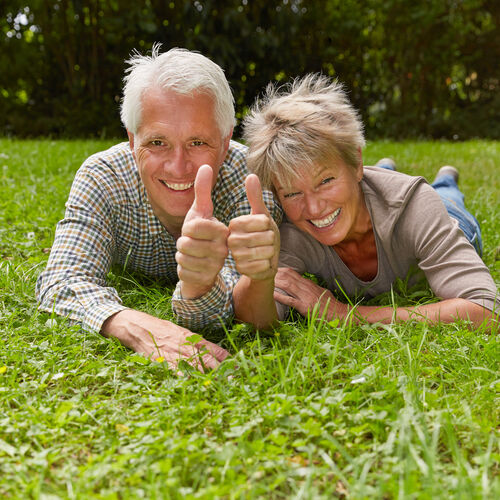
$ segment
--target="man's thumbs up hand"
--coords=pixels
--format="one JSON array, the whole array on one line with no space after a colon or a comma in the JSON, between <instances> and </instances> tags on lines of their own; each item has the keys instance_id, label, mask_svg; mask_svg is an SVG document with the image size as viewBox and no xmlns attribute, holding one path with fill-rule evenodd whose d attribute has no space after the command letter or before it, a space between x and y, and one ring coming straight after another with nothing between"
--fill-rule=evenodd
<instances>
[{"instance_id":1,"label":"man's thumbs up hand","mask_svg":"<svg viewBox=\"0 0 500 500\"><path fill-rule=\"evenodd\" d=\"M231 220L229 228L228 246L235 261L238 272L254 280L265 280L274 279L277 270L280 242L278 229L263 200L262 190L259 178L254 174L249 174L246 179L245 186L247 195L251 208L250 215L241 216Z\"/></svg>"},{"instance_id":2,"label":"man's thumbs up hand","mask_svg":"<svg viewBox=\"0 0 500 500\"><path fill-rule=\"evenodd\" d=\"M195 195L193 203L184 220L184 224L189 221L197 217L205 219L211 219L213 215L213 205L211 197L211 193L213 178L213 173L212 168L208 165L202 165L198 170L194 184L194 193Z\"/></svg>"},{"instance_id":3,"label":"man's thumbs up hand","mask_svg":"<svg viewBox=\"0 0 500 500\"><path fill-rule=\"evenodd\" d=\"M209 165L202 165L197 172L194 187L195 195L193 203L184 220L181 237L177 241L177 247L176 260L178 265L177 270L180 282L182 297L188 299L198 298L211 290L228 254L227 239L229 230L224 224L216 220L213 216L213 206L211 195L213 180L213 171Z\"/></svg>"}]
</instances>

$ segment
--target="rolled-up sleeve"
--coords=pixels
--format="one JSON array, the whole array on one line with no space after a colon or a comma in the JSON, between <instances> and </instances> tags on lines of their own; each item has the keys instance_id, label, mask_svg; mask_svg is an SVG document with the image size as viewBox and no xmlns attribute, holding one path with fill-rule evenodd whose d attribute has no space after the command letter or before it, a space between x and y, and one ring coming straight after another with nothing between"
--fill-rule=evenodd
<instances>
[{"instance_id":1,"label":"rolled-up sleeve","mask_svg":"<svg viewBox=\"0 0 500 500\"><path fill-rule=\"evenodd\" d=\"M73 183L67 204L64 219L58 223L54 241L47 266L37 280L36 295L40 310L61 315L81 324L86 330L100 331L103 322L111 315L125 309L115 289L106 285L106 276L111 267L113 251L112 216L106 184L91 176L83 169L78 172Z\"/></svg>"}]
</instances>

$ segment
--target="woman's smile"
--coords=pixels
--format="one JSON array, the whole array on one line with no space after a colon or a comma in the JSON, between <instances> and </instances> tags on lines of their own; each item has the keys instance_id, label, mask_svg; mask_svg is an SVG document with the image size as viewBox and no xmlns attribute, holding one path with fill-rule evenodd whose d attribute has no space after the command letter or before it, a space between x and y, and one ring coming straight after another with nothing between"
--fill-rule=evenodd
<instances>
[{"instance_id":1,"label":"woman's smile","mask_svg":"<svg viewBox=\"0 0 500 500\"><path fill-rule=\"evenodd\" d=\"M339 208L333 212L329 215L324 218L320 219L315 219L317 220L311 219L310 221L314 226L321 229L332 225L335 223L341 211L341 208Z\"/></svg>"}]
</instances>

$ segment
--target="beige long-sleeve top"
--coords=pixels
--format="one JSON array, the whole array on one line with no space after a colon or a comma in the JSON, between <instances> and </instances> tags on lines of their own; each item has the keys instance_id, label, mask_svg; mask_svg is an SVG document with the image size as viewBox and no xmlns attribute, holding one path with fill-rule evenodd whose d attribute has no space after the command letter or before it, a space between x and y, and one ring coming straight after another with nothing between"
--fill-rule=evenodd
<instances>
[{"instance_id":1,"label":"beige long-sleeve top","mask_svg":"<svg viewBox=\"0 0 500 500\"><path fill-rule=\"evenodd\" d=\"M374 297L390 290L397 278L404 279L411 275L410 282L414 282L422 271L433 291L440 299L463 298L499 313L500 302L498 289L488 269L458 226L457 221L449 216L438 194L422 177L414 177L384 169L373 167L365 167L361 186L374 229L378 259L378 273L373 280L366 282L356 277L339 257L333 248L320 243L311 236L301 231L285 219L280 227L281 239L280 266L289 267L300 273L308 272L322 279L331 291L342 291L354 299ZM280 306L278 310L281 318L286 314L286 309Z\"/></svg>"}]
</instances>

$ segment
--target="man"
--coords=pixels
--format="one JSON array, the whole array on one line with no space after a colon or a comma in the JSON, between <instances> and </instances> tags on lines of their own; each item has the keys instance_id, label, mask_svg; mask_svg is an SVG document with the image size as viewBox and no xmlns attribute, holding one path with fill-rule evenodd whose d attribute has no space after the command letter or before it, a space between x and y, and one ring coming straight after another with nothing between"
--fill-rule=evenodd
<instances>
[{"instance_id":1,"label":"man","mask_svg":"<svg viewBox=\"0 0 500 500\"><path fill-rule=\"evenodd\" d=\"M192 357L200 352L203 365L214 369L228 354L223 348L204 340L193 347L185 340L192 334L190 330L229 321L233 314L232 294L239 277L234 260L228 250L229 222L249 213L251 208L246 197L244 182L246 176L245 147L231 140L234 123L234 101L227 81L220 67L200 54L176 48L160 55L157 44L149 57L135 54L128 62L121 113L130 140L88 158L77 173L66 205L65 218L59 222L47 267L37 281L36 293L42 310L59 314L81 323L85 329L98 331L149 357L162 357L175 369L180 358L188 359L196 366L201 362ZM172 307L181 326L125 307L114 289L107 286L106 277L112 264L178 282L172 298ZM262 195L270 214L279 222L281 214L270 192L256 192L251 197ZM275 223L267 216L270 233L276 234Z\"/></svg>"}]
</instances>

